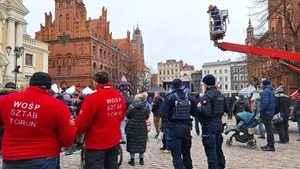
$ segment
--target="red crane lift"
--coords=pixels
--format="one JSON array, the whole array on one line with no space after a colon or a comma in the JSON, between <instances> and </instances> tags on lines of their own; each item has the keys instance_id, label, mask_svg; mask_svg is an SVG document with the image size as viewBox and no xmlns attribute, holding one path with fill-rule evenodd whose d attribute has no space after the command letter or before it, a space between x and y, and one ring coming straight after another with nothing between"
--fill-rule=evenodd
<instances>
[{"instance_id":1,"label":"red crane lift","mask_svg":"<svg viewBox=\"0 0 300 169\"><path fill-rule=\"evenodd\" d=\"M291 69L299 73L300 73L300 69L284 61L285 60L296 61L300 61L300 53L290 52L279 50L272 49L268 48L259 47L237 44L226 42L218 42L218 40L220 40L224 38L227 29L227 25L226 20L230 20L228 18L228 10L221 10L216 14L215 11L213 16L212 13L214 11L208 11L210 19L210 26L209 24L210 32L210 39L215 42L214 43L215 46L224 51L230 51L242 53L260 55L268 57L270 57L273 59L277 60ZM218 27L218 29L214 29L214 24L218 22L222 21L221 22L221 26ZM217 21L213 19L215 15L219 15L220 20L217 20Z\"/></svg>"},{"instance_id":2,"label":"red crane lift","mask_svg":"<svg viewBox=\"0 0 300 169\"><path fill-rule=\"evenodd\" d=\"M210 39L214 42L214 46L215 46L224 51L230 51L248 54L263 55L261 56L271 57L271 58L279 61L280 63L285 65L292 70L296 71L296 72L300 73L300 69L285 61L285 60L294 61L300 61L300 53L290 52L260 47L237 44L225 42L218 42L218 40L220 40L224 38L227 29L227 25L226 20L228 20L229 22L228 15L228 10L224 10L218 11L216 14L216 11L212 11L208 10L210 21L209 27L210 29ZM221 25L222 26L218 26L218 29L214 29L215 25L213 24L218 23L220 23L221 20ZM295 93L291 94L293 100L297 94L297 92L293 92ZM217 18L221 19L219 20L214 20ZM219 15L219 17L214 16Z\"/></svg>"}]
</instances>

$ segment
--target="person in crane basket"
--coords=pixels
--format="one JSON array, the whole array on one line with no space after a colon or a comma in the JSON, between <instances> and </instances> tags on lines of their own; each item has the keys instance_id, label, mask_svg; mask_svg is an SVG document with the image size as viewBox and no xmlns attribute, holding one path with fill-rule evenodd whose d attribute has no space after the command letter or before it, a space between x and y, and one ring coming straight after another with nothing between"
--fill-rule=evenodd
<instances>
[{"instance_id":1,"label":"person in crane basket","mask_svg":"<svg viewBox=\"0 0 300 169\"><path fill-rule=\"evenodd\" d=\"M210 13L212 18L213 18L214 22L213 26L214 25L213 31L214 29L214 31L218 30L222 30L222 28L221 23L222 25L220 13L218 8L216 7L218 6L209 5L208 10L207 14L208 13Z\"/></svg>"}]
</instances>

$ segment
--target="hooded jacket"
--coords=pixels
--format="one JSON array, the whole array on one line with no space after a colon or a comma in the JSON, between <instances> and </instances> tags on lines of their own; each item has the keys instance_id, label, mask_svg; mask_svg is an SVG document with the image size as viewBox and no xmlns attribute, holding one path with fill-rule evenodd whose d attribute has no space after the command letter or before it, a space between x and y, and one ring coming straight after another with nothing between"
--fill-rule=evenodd
<instances>
[{"instance_id":1,"label":"hooded jacket","mask_svg":"<svg viewBox=\"0 0 300 169\"><path fill-rule=\"evenodd\" d=\"M117 91L113 88L111 84L99 84L96 88L97 92L90 94L84 99L81 110L76 118L76 126L78 127L78 131L83 133L86 132L86 137L85 144L87 149L102 150L110 148L118 144L121 138L121 134L120 127L121 123L124 118L126 110L126 104L124 99L122 95Z\"/></svg>"},{"instance_id":2,"label":"hooded jacket","mask_svg":"<svg viewBox=\"0 0 300 169\"><path fill-rule=\"evenodd\" d=\"M250 105L247 99L245 98L239 98L239 99L235 101L232 108L233 114L235 114L236 116L237 113L246 111L249 112L250 110ZM241 109L241 106L243 110L239 110Z\"/></svg>"},{"instance_id":3,"label":"hooded jacket","mask_svg":"<svg viewBox=\"0 0 300 169\"><path fill-rule=\"evenodd\" d=\"M2 155L4 160L21 160L57 156L61 151L62 146L68 147L73 144L76 134L77 129L67 107L64 103L50 95L47 91L37 87L31 86L23 92L13 93L0 98L0 125L4 125L4 131L5 131L2 142Z\"/></svg>"}]
</instances>

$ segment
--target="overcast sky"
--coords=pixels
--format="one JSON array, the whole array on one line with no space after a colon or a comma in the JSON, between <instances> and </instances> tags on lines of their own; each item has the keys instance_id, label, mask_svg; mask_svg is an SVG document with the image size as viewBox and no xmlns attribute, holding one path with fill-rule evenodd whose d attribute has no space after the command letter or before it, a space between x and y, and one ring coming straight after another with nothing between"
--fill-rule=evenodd
<instances>
[{"instance_id":1,"label":"overcast sky","mask_svg":"<svg viewBox=\"0 0 300 169\"><path fill-rule=\"evenodd\" d=\"M87 10L87 17L94 19L99 18L103 6L107 9L108 21L110 21L110 30L114 39L125 38L128 29L132 33L133 28L138 24L143 36L145 59L146 65L150 67L156 73L158 62L164 62L168 59L184 60L183 62L195 66L195 70L200 70L205 62L212 62L230 59L234 61L243 54L228 51L224 52L213 46L213 42L209 39L209 17L207 13L207 8L210 4L217 5L219 9L228 9L230 23L225 37L223 41L235 43L244 44L246 36L246 30L251 12L248 8L252 5L252 0L84 0ZM24 4L30 12L25 18L28 23L27 30L28 34L34 38L36 32L40 30L40 24L45 25L45 13L52 12L54 17L55 12L54 8L55 0L23 0Z\"/></svg>"}]
</instances>

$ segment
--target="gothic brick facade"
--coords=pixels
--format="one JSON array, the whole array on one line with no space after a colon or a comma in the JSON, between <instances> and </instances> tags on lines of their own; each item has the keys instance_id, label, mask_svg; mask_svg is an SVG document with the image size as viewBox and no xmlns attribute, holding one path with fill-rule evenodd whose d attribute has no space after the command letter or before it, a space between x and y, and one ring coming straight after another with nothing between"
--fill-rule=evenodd
<instances>
[{"instance_id":1,"label":"gothic brick facade","mask_svg":"<svg viewBox=\"0 0 300 169\"><path fill-rule=\"evenodd\" d=\"M97 19L87 19L87 10L82 0L55 0L55 12L54 21L52 21L53 17L51 13L45 15L45 26L41 25L40 31L36 32L36 39L49 43L49 72L53 78L53 82L62 86L68 87L76 83L79 83L83 86L88 86L92 87L92 79L91 77L93 70L101 68L107 70L110 75L112 84L116 87L120 81L121 77L125 76L132 86L134 91L136 91L137 74L138 68L144 66L144 44L140 41L135 41L142 38L140 33L137 37L133 36L135 39L130 40L130 33L128 30L126 38L122 39L113 39L110 30L110 23L107 19L107 9L102 8L102 15ZM140 32L139 28L137 27L136 31Z\"/></svg>"}]
</instances>

